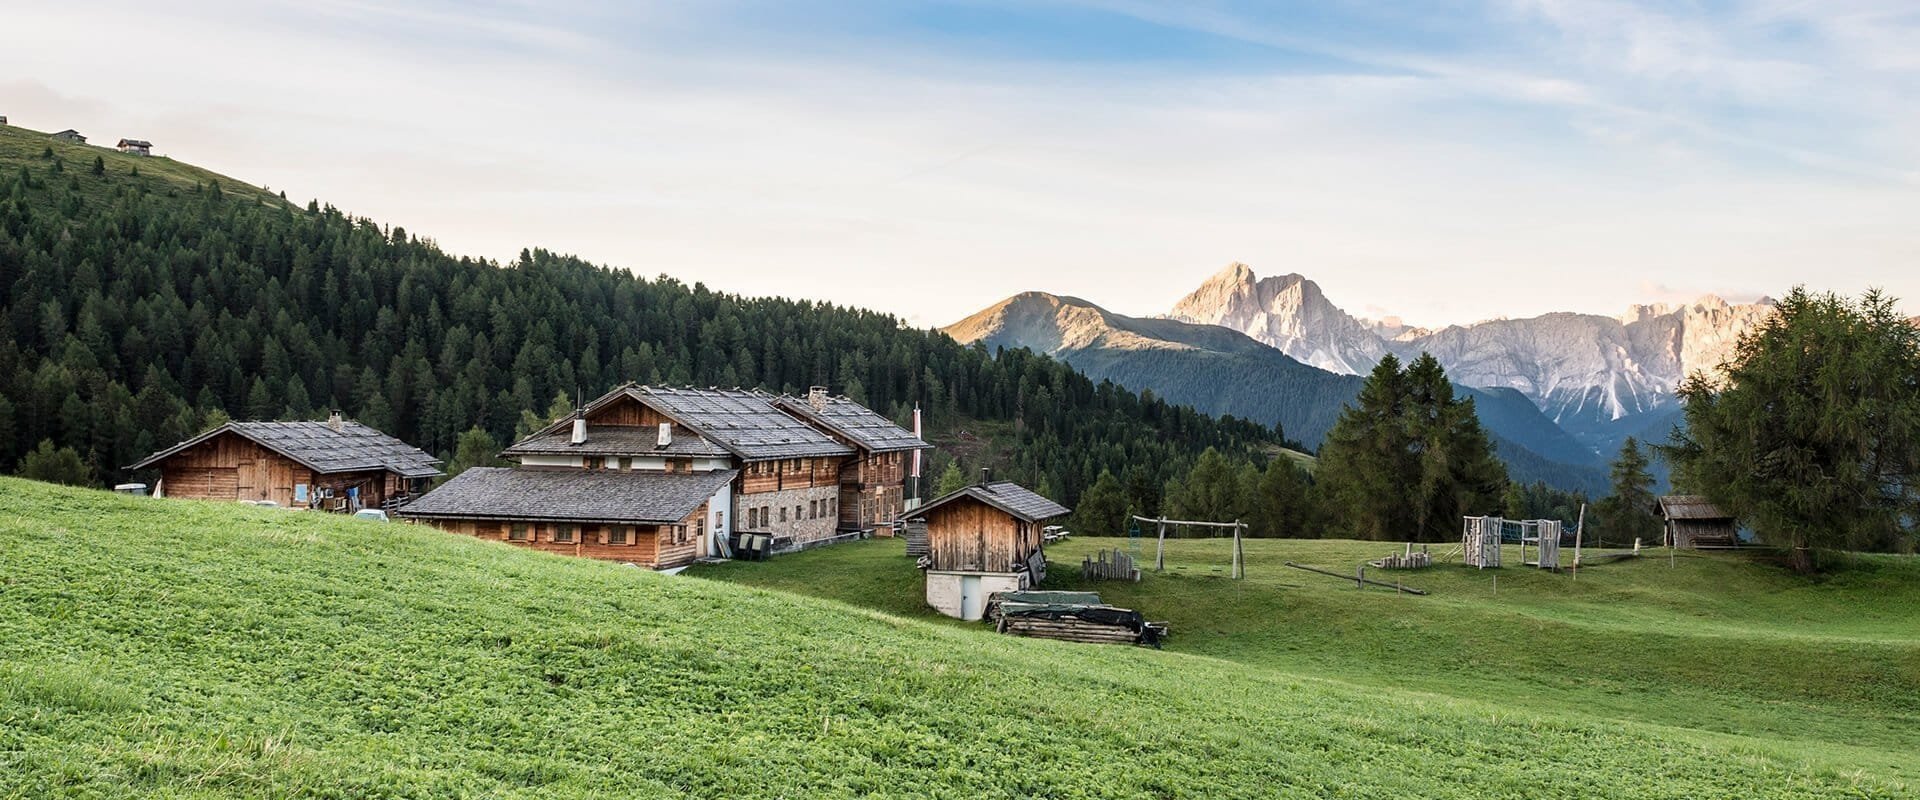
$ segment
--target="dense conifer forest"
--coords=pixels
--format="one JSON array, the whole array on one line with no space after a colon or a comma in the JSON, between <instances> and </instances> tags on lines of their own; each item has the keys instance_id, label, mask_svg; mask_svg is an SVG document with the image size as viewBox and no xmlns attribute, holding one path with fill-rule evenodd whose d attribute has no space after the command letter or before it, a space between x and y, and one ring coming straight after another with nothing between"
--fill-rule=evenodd
<instances>
[{"instance_id":1,"label":"dense conifer forest","mask_svg":"<svg viewBox=\"0 0 1920 800\"><path fill-rule=\"evenodd\" d=\"M1125 477L1142 507L1209 447L1240 461L1261 461L1283 438L1278 430L1230 417L1217 419L1087 378L1060 362L1025 351L986 352L881 313L808 301L741 297L531 248L505 264L450 255L430 240L316 203L305 206L162 159L140 159L90 147L50 143L32 132L6 128L0 140L0 463L13 470L43 442L74 449L95 482L131 478L123 465L225 419L308 419L336 409L447 458L462 433L477 426L501 444L535 418L626 381L748 387L787 392L826 384L902 421L920 403L935 439L975 442L963 456L1074 502L1104 469Z\"/></svg>"}]
</instances>

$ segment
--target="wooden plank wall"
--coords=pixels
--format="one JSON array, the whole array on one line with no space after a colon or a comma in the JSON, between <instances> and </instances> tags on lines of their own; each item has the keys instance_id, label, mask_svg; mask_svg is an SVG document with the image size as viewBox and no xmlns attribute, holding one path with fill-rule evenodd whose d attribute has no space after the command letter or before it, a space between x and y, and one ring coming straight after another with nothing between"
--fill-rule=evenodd
<instances>
[{"instance_id":1,"label":"wooden plank wall","mask_svg":"<svg viewBox=\"0 0 1920 800\"><path fill-rule=\"evenodd\" d=\"M637 426L653 428L663 422L672 423L670 419L632 397L623 396L587 414L588 421L594 424ZM681 432L680 427L675 425L676 432Z\"/></svg>"},{"instance_id":2,"label":"wooden plank wall","mask_svg":"<svg viewBox=\"0 0 1920 800\"><path fill-rule=\"evenodd\" d=\"M929 553L932 557L931 569L968 571L1011 572L1041 546L1036 526L1021 521L1004 512L969 498L963 498L933 510L927 519Z\"/></svg>"},{"instance_id":3,"label":"wooden plank wall","mask_svg":"<svg viewBox=\"0 0 1920 800\"><path fill-rule=\"evenodd\" d=\"M601 524L576 524L575 542L556 541L563 523L545 522L516 523L508 520L433 520L428 523L440 529L555 554L633 563L656 569L667 569L692 563L698 556L698 536L704 532L702 525L707 510L704 504L678 526L626 526L629 532L627 544L613 544L608 534L613 526ZM511 540L511 532L515 524L525 524L529 539L522 541Z\"/></svg>"},{"instance_id":4,"label":"wooden plank wall","mask_svg":"<svg viewBox=\"0 0 1920 800\"><path fill-rule=\"evenodd\" d=\"M751 461L746 463L741 479L741 493L748 494L835 485L839 484L840 463L835 458L803 458Z\"/></svg>"}]
</instances>

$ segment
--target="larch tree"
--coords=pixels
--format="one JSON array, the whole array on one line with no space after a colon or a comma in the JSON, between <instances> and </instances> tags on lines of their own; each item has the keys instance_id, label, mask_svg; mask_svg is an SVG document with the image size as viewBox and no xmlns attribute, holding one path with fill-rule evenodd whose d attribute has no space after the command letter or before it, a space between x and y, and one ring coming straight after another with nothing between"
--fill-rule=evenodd
<instances>
[{"instance_id":1,"label":"larch tree","mask_svg":"<svg viewBox=\"0 0 1920 800\"><path fill-rule=\"evenodd\" d=\"M1663 452L1674 465L1677 485L1707 497L1751 526L1761 541L1788 549L1791 567L1804 574L1818 570L1825 552L1858 549L1912 549L1920 510L1920 329L1896 310L1894 299L1872 290L1856 300L1797 287L1780 302L1776 313L1743 337L1717 375L1695 373L1679 389L1686 421Z\"/></svg>"}]
</instances>

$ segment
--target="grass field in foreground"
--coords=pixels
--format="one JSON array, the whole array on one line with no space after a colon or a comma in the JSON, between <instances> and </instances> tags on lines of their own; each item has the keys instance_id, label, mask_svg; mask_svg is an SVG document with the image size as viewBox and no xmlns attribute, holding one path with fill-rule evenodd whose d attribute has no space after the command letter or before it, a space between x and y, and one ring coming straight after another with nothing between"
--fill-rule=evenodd
<instances>
[{"instance_id":1,"label":"grass field in foreground","mask_svg":"<svg viewBox=\"0 0 1920 800\"><path fill-rule=\"evenodd\" d=\"M1882 774L1811 763L1731 737L1710 739L1663 727L1512 709L1499 703L1329 681L1204 655L1024 640L791 594L535 553L416 527L243 506L134 498L0 478L0 797L854 797L1898 797L1907 789Z\"/></svg>"},{"instance_id":2,"label":"grass field in foreground","mask_svg":"<svg viewBox=\"0 0 1920 800\"><path fill-rule=\"evenodd\" d=\"M1107 600L1173 624L1169 650L1228 660L1290 676L1315 676L1363 686L1424 691L1512 710L1581 720L1657 724L1677 735L1732 741L1839 769L1920 781L1920 562L1910 557L1860 556L1849 569L1810 581L1744 555L1689 553L1590 566L1575 577L1513 567L1482 572L1454 563L1416 571L1370 573L1433 592L1419 598L1285 567L1289 560L1351 575L1356 564L1389 553L1393 545L1339 540L1248 540L1246 581L1228 580L1229 539L1175 539L1168 542L1168 570L1135 583L1080 583L1078 563L1095 550L1130 546L1125 539L1071 539L1050 548L1050 587L1095 589ZM824 596L903 615L945 620L924 607L921 583L899 540L882 539L764 561L701 568L696 575ZM1138 558L1151 571L1154 544L1142 541ZM1517 548L1508 548L1507 564L1519 563Z\"/></svg>"}]
</instances>

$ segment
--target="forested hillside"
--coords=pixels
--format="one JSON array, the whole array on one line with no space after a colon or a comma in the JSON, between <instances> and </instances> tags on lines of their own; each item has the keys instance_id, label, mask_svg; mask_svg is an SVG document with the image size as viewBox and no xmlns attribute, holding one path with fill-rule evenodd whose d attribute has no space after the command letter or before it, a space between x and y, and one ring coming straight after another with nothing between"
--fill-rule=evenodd
<instances>
[{"instance_id":1,"label":"forested hillside","mask_svg":"<svg viewBox=\"0 0 1920 800\"><path fill-rule=\"evenodd\" d=\"M791 391L822 383L902 419L919 402L936 438L998 436L976 451L984 460L1019 452L1004 464L1012 477L1050 488L1070 503L1105 468L1157 488L1210 446L1244 457L1276 447L1280 432L1242 420L1213 418L1088 379L1062 363L1022 351L998 353L962 346L939 332L912 329L891 315L819 303L728 295L663 277L650 279L535 249L506 264L453 256L426 239L318 204L298 207L275 195L164 159L125 156L102 148L57 143L36 132L0 127L0 466L10 469L43 439L78 450L98 481L126 478L122 465L223 418L310 418L332 407L444 457L462 432L476 424L504 443L527 412L546 414L558 399L594 395L624 381L753 387Z\"/></svg>"}]
</instances>

